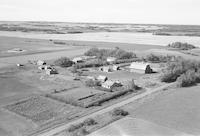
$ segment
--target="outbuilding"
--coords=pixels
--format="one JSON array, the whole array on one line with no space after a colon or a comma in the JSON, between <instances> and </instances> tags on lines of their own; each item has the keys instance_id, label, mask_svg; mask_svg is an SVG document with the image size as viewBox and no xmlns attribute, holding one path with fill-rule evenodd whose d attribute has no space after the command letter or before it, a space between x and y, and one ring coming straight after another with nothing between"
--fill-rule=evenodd
<instances>
[{"instance_id":1,"label":"outbuilding","mask_svg":"<svg viewBox=\"0 0 200 136\"><path fill-rule=\"evenodd\" d=\"M39 66L38 69L41 70L45 70L45 66L43 65L41 66Z\"/></svg>"},{"instance_id":2,"label":"outbuilding","mask_svg":"<svg viewBox=\"0 0 200 136\"><path fill-rule=\"evenodd\" d=\"M120 67L116 65L113 65L113 70L118 71L116 70L120 70Z\"/></svg>"},{"instance_id":3,"label":"outbuilding","mask_svg":"<svg viewBox=\"0 0 200 136\"><path fill-rule=\"evenodd\" d=\"M36 64L41 66L42 65L46 65L46 62L42 60L38 60L37 62L38 63Z\"/></svg>"},{"instance_id":4,"label":"outbuilding","mask_svg":"<svg viewBox=\"0 0 200 136\"><path fill-rule=\"evenodd\" d=\"M97 80L103 83L104 82L109 79L107 77L103 75L99 75L97 78Z\"/></svg>"},{"instance_id":5,"label":"outbuilding","mask_svg":"<svg viewBox=\"0 0 200 136\"><path fill-rule=\"evenodd\" d=\"M114 63L117 59L114 57L109 57L105 60L110 63Z\"/></svg>"},{"instance_id":6,"label":"outbuilding","mask_svg":"<svg viewBox=\"0 0 200 136\"><path fill-rule=\"evenodd\" d=\"M112 69L109 67L101 67L100 70L104 72L112 72Z\"/></svg>"},{"instance_id":7,"label":"outbuilding","mask_svg":"<svg viewBox=\"0 0 200 136\"><path fill-rule=\"evenodd\" d=\"M47 75L57 74L57 70L55 69L47 69L46 72Z\"/></svg>"},{"instance_id":8,"label":"outbuilding","mask_svg":"<svg viewBox=\"0 0 200 136\"><path fill-rule=\"evenodd\" d=\"M111 89L115 87L121 87L122 85L120 82L108 80L106 82L102 83L102 87L103 87L107 89Z\"/></svg>"},{"instance_id":9,"label":"outbuilding","mask_svg":"<svg viewBox=\"0 0 200 136\"><path fill-rule=\"evenodd\" d=\"M76 57L75 59L74 57L72 61L75 63L79 63L83 62L83 58L79 57Z\"/></svg>"}]
</instances>

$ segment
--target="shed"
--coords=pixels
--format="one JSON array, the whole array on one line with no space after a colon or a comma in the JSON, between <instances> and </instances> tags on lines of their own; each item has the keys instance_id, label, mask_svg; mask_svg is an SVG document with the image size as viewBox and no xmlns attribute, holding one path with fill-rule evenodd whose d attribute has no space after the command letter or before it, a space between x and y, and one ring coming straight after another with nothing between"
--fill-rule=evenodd
<instances>
[{"instance_id":1,"label":"shed","mask_svg":"<svg viewBox=\"0 0 200 136\"><path fill-rule=\"evenodd\" d=\"M116 65L113 65L113 70L116 70L114 71L119 70L120 70L120 67Z\"/></svg>"},{"instance_id":2,"label":"shed","mask_svg":"<svg viewBox=\"0 0 200 136\"><path fill-rule=\"evenodd\" d=\"M79 57L75 57L75 59L74 57L72 61L75 63L78 63L83 62L83 58Z\"/></svg>"},{"instance_id":3,"label":"shed","mask_svg":"<svg viewBox=\"0 0 200 136\"><path fill-rule=\"evenodd\" d=\"M23 64L19 64L18 62L17 66L20 67L25 66Z\"/></svg>"},{"instance_id":4,"label":"shed","mask_svg":"<svg viewBox=\"0 0 200 136\"><path fill-rule=\"evenodd\" d=\"M108 80L106 82L102 83L102 87L103 87L107 89L111 89L115 87L121 87L122 85L120 82Z\"/></svg>"},{"instance_id":5,"label":"shed","mask_svg":"<svg viewBox=\"0 0 200 136\"><path fill-rule=\"evenodd\" d=\"M103 83L104 82L108 79L106 76L100 75L97 77L97 80Z\"/></svg>"},{"instance_id":6,"label":"shed","mask_svg":"<svg viewBox=\"0 0 200 136\"><path fill-rule=\"evenodd\" d=\"M42 65L46 65L46 62L42 60L38 60L37 62L38 63L36 64L41 66Z\"/></svg>"},{"instance_id":7,"label":"shed","mask_svg":"<svg viewBox=\"0 0 200 136\"><path fill-rule=\"evenodd\" d=\"M46 69L44 70L53 69L50 65L47 65L43 67Z\"/></svg>"},{"instance_id":8,"label":"shed","mask_svg":"<svg viewBox=\"0 0 200 136\"><path fill-rule=\"evenodd\" d=\"M145 62L133 62L131 63L129 68L133 69L144 70L144 72L146 68L149 64L150 67L150 64Z\"/></svg>"},{"instance_id":9,"label":"shed","mask_svg":"<svg viewBox=\"0 0 200 136\"><path fill-rule=\"evenodd\" d=\"M45 70L45 66L41 65L43 66L39 66L38 69L41 70Z\"/></svg>"},{"instance_id":10,"label":"shed","mask_svg":"<svg viewBox=\"0 0 200 136\"><path fill-rule=\"evenodd\" d=\"M47 69L46 72L47 75L57 74L58 73L56 69Z\"/></svg>"},{"instance_id":11,"label":"shed","mask_svg":"<svg viewBox=\"0 0 200 136\"><path fill-rule=\"evenodd\" d=\"M107 62L112 63L116 61L117 59L114 57L108 57L106 60Z\"/></svg>"},{"instance_id":12,"label":"shed","mask_svg":"<svg viewBox=\"0 0 200 136\"><path fill-rule=\"evenodd\" d=\"M104 72L111 72L113 70L109 67L101 67L100 70Z\"/></svg>"}]
</instances>

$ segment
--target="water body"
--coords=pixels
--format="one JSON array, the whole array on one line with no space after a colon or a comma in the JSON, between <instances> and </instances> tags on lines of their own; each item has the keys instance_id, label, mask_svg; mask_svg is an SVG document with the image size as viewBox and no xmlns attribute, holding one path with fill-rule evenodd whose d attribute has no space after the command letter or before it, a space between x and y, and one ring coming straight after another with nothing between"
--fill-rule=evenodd
<instances>
[{"instance_id":1,"label":"water body","mask_svg":"<svg viewBox=\"0 0 200 136\"><path fill-rule=\"evenodd\" d=\"M68 40L85 41L92 41L107 42L111 42L130 43L143 44L156 45L165 46L170 43L178 41L181 42L187 42L196 46L200 47L200 37L182 36L161 36L153 35L150 33L132 33L112 32L105 32L91 33L71 34L46 34L18 32L12 32L0 31L0 36L19 37L27 38L46 39Z\"/></svg>"}]
</instances>

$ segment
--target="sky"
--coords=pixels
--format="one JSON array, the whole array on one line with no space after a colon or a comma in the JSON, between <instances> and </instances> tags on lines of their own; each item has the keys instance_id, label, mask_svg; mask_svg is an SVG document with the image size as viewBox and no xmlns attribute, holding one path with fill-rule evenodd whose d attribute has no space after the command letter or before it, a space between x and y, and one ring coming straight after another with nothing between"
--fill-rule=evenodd
<instances>
[{"instance_id":1,"label":"sky","mask_svg":"<svg viewBox=\"0 0 200 136\"><path fill-rule=\"evenodd\" d=\"M70 22L85 22L108 23L123 23L162 24L185 24L200 25L200 0L0 0L0 21L47 21Z\"/></svg>"}]
</instances>

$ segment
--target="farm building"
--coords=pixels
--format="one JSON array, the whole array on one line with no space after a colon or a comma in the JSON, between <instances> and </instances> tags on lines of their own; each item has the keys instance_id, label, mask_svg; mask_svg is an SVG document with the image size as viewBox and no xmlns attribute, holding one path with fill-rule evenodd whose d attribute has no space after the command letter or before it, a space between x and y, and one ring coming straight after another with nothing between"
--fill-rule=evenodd
<instances>
[{"instance_id":1,"label":"farm building","mask_svg":"<svg viewBox=\"0 0 200 136\"><path fill-rule=\"evenodd\" d=\"M82 59L85 60L95 59L97 57L95 56L81 56Z\"/></svg>"},{"instance_id":2,"label":"farm building","mask_svg":"<svg viewBox=\"0 0 200 136\"><path fill-rule=\"evenodd\" d=\"M109 67L102 67L101 66L100 71L107 72L111 72L113 70Z\"/></svg>"},{"instance_id":3,"label":"farm building","mask_svg":"<svg viewBox=\"0 0 200 136\"><path fill-rule=\"evenodd\" d=\"M39 60L36 62L38 63L36 64L41 66L42 65L46 65L46 62L41 60Z\"/></svg>"},{"instance_id":4,"label":"farm building","mask_svg":"<svg viewBox=\"0 0 200 136\"><path fill-rule=\"evenodd\" d=\"M117 59L114 57L108 57L106 60L107 62L112 63L116 61Z\"/></svg>"},{"instance_id":5,"label":"farm building","mask_svg":"<svg viewBox=\"0 0 200 136\"><path fill-rule=\"evenodd\" d=\"M120 70L120 67L116 65L113 65L113 70L116 70L114 71L119 70Z\"/></svg>"},{"instance_id":6,"label":"farm building","mask_svg":"<svg viewBox=\"0 0 200 136\"><path fill-rule=\"evenodd\" d=\"M43 66L39 66L38 69L41 70L45 70L45 66L41 65Z\"/></svg>"},{"instance_id":7,"label":"farm building","mask_svg":"<svg viewBox=\"0 0 200 136\"><path fill-rule=\"evenodd\" d=\"M52 69L53 69L51 66L47 65L45 66L45 70Z\"/></svg>"},{"instance_id":8,"label":"farm building","mask_svg":"<svg viewBox=\"0 0 200 136\"><path fill-rule=\"evenodd\" d=\"M47 75L57 74L57 70L55 69L47 69L46 72Z\"/></svg>"},{"instance_id":9,"label":"farm building","mask_svg":"<svg viewBox=\"0 0 200 136\"><path fill-rule=\"evenodd\" d=\"M103 87L107 89L111 89L115 87L121 87L122 85L120 82L108 80L106 82L102 83L102 87Z\"/></svg>"},{"instance_id":10,"label":"farm building","mask_svg":"<svg viewBox=\"0 0 200 136\"><path fill-rule=\"evenodd\" d=\"M83 58L79 57L75 57L77 58L73 58L73 60L72 60L74 63L78 63L83 62Z\"/></svg>"},{"instance_id":11,"label":"farm building","mask_svg":"<svg viewBox=\"0 0 200 136\"><path fill-rule=\"evenodd\" d=\"M17 66L20 67L25 66L23 65L18 63Z\"/></svg>"},{"instance_id":12,"label":"farm building","mask_svg":"<svg viewBox=\"0 0 200 136\"><path fill-rule=\"evenodd\" d=\"M146 69L147 65L151 65L149 63L141 62L132 62L129 68L133 69L144 70Z\"/></svg>"},{"instance_id":13,"label":"farm building","mask_svg":"<svg viewBox=\"0 0 200 136\"><path fill-rule=\"evenodd\" d=\"M108 79L106 76L100 75L97 77L97 80L103 83L104 82Z\"/></svg>"}]
</instances>

